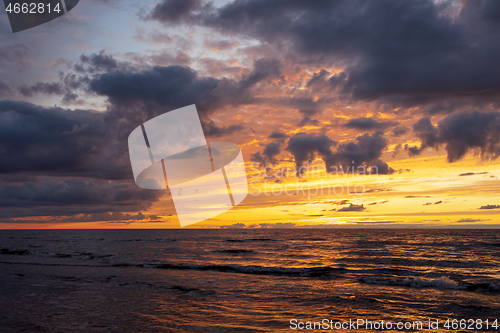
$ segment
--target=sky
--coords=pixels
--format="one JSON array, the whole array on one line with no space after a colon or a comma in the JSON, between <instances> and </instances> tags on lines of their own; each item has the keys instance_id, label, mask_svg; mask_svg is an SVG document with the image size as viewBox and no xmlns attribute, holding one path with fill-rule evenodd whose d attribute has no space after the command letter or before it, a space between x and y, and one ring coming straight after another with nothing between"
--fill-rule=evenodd
<instances>
[{"instance_id":1,"label":"sky","mask_svg":"<svg viewBox=\"0 0 500 333\"><path fill-rule=\"evenodd\" d=\"M143 189L135 185L126 140L132 130L150 118L195 103L208 142L233 142L240 146L246 166L250 194L240 205L218 216L189 227L204 228L497 228L500 224L500 61L500 2L493 0L456 1L265 0L241 1L165 0L155 1L82 0L74 9L56 20L13 34L4 7L0 15L0 229L45 228L179 228L179 224L169 191Z\"/></svg>"}]
</instances>

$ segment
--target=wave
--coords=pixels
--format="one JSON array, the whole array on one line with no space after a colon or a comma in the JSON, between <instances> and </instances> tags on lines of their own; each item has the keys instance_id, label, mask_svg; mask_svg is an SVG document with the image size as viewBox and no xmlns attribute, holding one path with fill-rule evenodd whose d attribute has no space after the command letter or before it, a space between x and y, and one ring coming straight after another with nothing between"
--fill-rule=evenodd
<instances>
[{"instance_id":1,"label":"wave","mask_svg":"<svg viewBox=\"0 0 500 333\"><path fill-rule=\"evenodd\" d=\"M221 272L247 274L262 275L284 276L299 277L326 277L330 276L334 273L338 273L347 271L347 268L326 266L299 268L273 267L255 266L223 265L215 265L217 264L207 265L181 264L147 264L142 266L146 268L181 270L215 271Z\"/></svg>"},{"instance_id":2,"label":"wave","mask_svg":"<svg viewBox=\"0 0 500 333\"><path fill-rule=\"evenodd\" d=\"M250 239L227 239L224 241L229 242L244 242L261 241L275 241L274 239L266 238L252 238Z\"/></svg>"},{"instance_id":3,"label":"wave","mask_svg":"<svg viewBox=\"0 0 500 333\"><path fill-rule=\"evenodd\" d=\"M485 282L487 283L482 283L470 284L467 286L467 290L470 291L477 291L491 293L500 293L500 282L495 282L491 283Z\"/></svg>"},{"instance_id":4,"label":"wave","mask_svg":"<svg viewBox=\"0 0 500 333\"><path fill-rule=\"evenodd\" d=\"M31 255L40 257L63 258L70 258L82 260L88 260L99 259L109 257L113 255L108 254L98 254L82 252L75 252L71 254L59 253L51 253L35 251L15 249L7 249L3 248L5 249L0 249L0 254L11 255Z\"/></svg>"},{"instance_id":5,"label":"wave","mask_svg":"<svg viewBox=\"0 0 500 333\"><path fill-rule=\"evenodd\" d=\"M371 277L359 277L358 281L363 283L370 284L393 286L401 286L415 288L425 288L448 289L472 291L478 292L495 293L500 292L500 284L497 282L473 283L461 282L453 280L445 276L443 276L437 279L428 279L409 277L402 279L396 279L392 278L388 279L384 279Z\"/></svg>"},{"instance_id":6,"label":"wave","mask_svg":"<svg viewBox=\"0 0 500 333\"><path fill-rule=\"evenodd\" d=\"M139 242L143 241L148 242L148 241L155 242L174 242L177 240L175 239L137 239L115 239L112 241L119 242Z\"/></svg>"},{"instance_id":7,"label":"wave","mask_svg":"<svg viewBox=\"0 0 500 333\"><path fill-rule=\"evenodd\" d=\"M357 281L369 284L373 284L393 286L404 286L418 288L427 288L450 289L467 289L466 286L460 285L460 283L449 278L444 276L434 280L429 280L418 278L407 277L403 279L382 279L366 277L359 277Z\"/></svg>"},{"instance_id":8,"label":"wave","mask_svg":"<svg viewBox=\"0 0 500 333\"><path fill-rule=\"evenodd\" d=\"M25 255L30 254L31 251L26 250L10 249L0 249L0 254L13 255Z\"/></svg>"},{"instance_id":9,"label":"wave","mask_svg":"<svg viewBox=\"0 0 500 333\"><path fill-rule=\"evenodd\" d=\"M348 270L347 268L341 267L322 266L314 267L277 267L251 266L229 265L207 264L207 265L162 263L155 264L151 263L132 263L103 261L99 260L102 264L107 264L113 267L136 267L160 269L185 270L210 271L245 274L282 276L299 277L326 277L331 276L335 273L341 273ZM113 255L102 255L91 253L76 252L71 254L53 253L49 253L25 250L11 249L0 249L0 254L17 255L32 255L42 257L65 258L70 258L82 260L90 260L110 257ZM250 250L225 250L228 251L252 251Z\"/></svg>"},{"instance_id":10,"label":"wave","mask_svg":"<svg viewBox=\"0 0 500 333\"><path fill-rule=\"evenodd\" d=\"M101 241L105 239L103 238L49 238L48 241L52 241L56 242L61 241L65 242L68 241Z\"/></svg>"},{"instance_id":11,"label":"wave","mask_svg":"<svg viewBox=\"0 0 500 333\"><path fill-rule=\"evenodd\" d=\"M254 251L253 250L239 249L227 249L225 250L220 250L214 251L214 252L230 254L234 254L249 253L254 253Z\"/></svg>"}]
</instances>

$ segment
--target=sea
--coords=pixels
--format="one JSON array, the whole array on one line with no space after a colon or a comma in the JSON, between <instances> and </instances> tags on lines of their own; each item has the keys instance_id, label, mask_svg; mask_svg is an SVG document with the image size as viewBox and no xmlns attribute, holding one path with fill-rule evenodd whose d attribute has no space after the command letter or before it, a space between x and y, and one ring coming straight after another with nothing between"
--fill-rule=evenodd
<instances>
[{"instance_id":1,"label":"sea","mask_svg":"<svg viewBox=\"0 0 500 333\"><path fill-rule=\"evenodd\" d=\"M276 332L343 331L376 332L384 331L433 332L500 331L500 230L314 229L193 229L169 230L0 230L0 332Z\"/></svg>"}]
</instances>

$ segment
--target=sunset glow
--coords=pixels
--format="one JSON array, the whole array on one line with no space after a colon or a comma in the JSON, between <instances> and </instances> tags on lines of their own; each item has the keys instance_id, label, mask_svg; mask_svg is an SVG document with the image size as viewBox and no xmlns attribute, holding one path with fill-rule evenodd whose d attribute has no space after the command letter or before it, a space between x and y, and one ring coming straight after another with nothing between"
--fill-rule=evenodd
<instances>
[{"instance_id":1,"label":"sunset glow","mask_svg":"<svg viewBox=\"0 0 500 333\"><path fill-rule=\"evenodd\" d=\"M488 47L498 33L492 32L480 42L474 39L475 30L467 34L459 28L471 26L472 3L452 1L443 6L422 5L438 31L428 31L426 22L419 30L445 42L429 62L424 62L426 45L416 35L395 35L372 46L366 39L331 37L307 36L313 16L303 15L303 22L288 21L304 9L291 7L289 14L275 13L290 30L268 31L260 26L273 23L270 16L258 20L243 10L244 2L215 1L205 12L197 3L170 17L152 4L116 8L105 2L82 3L69 14L72 25L57 20L15 36L5 34L1 44L6 53L1 74L2 163L0 227L5 229L48 228L178 228L179 224L169 191L145 190L134 186L126 144L127 135L140 123L159 114L195 103L208 141L234 142L241 147L247 170L249 195L240 205L223 214L189 227L201 228L338 227L498 227L500 185L498 87L495 82L498 62L480 59L481 47ZM484 76L480 85L468 80L465 66L471 66ZM458 60L438 74L439 64L464 53L475 61ZM229 10L241 11L245 24L224 16ZM297 174L299 167L307 165L316 171ZM454 80L448 77L462 69L465 77ZM353 167L363 168L368 175L352 174ZM391 29L381 25L380 29L388 34ZM275 177L284 168L288 175ZM395 24L410 24L400 18ZM294 30L297 23L304 30Z\"/></svg>"}]
</instances>

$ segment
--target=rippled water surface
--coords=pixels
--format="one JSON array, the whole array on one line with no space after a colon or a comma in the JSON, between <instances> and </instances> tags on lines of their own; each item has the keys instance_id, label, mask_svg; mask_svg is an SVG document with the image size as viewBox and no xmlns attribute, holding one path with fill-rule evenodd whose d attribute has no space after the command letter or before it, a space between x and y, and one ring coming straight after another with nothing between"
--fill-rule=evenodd
<instances>
[{"instance_id":1,"label":"rippled water surface","mask_svg":"<svg viewBox=\"0 0 500 333\"><path fill-rule=\"evenodd\" d=\"M500 316L500 232L493 230L398 230L263 229L259 230L86 230L0 231L0 331L13 332L164 332L290 332L290 320L294 318L300 321L343 320L362 318L371 320L414 321L454 318L495 319Z\"/></svg>"}]
</instances>

